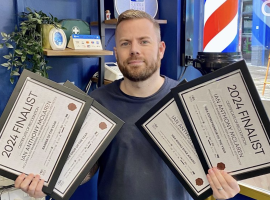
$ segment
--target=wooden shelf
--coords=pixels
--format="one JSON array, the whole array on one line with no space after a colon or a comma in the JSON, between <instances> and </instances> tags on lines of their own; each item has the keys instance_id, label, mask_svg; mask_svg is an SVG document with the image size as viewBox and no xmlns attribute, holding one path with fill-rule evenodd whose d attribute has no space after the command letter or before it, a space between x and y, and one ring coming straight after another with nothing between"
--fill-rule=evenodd
<instances>
[{"instance_id":1,"label":"wooden shelf","mask_svg":"<svg viewBox=\"0 0 270 200\"><path fill-rule=\"evenodd\" d=\"M87 57L87 56L91 57L100 56L109 55L113 55L113 51L103 50L75 50L68 48L64 49L66 50L55 50L43 49L43 51L44 55L49 56L78 56Z\"/></svg>"},{"instance_id":2,"label":"wooden shelf","mask_svg":"<svg viewBox=\"0 0 270 200\"><path fill-rule=\"evenodd\" d=\"M109 19L111 20L106 20L105 19L104 24L111 25L116 25L117 23L117 19ZM167 24L167 20L162 20L158 19L160 20L155 20L160 24ZM89 24L92 26L98 26L98 22L96 21L92 22Z\"/></svg>"},{"instance_id":3,"label":"wooden shelf","mask_svg":"<svg viewBox=\"0 0 270 200\"><path fill-rule=\"evenodd\" d=\"M105 79L104 80L104 85L106 85L112 83L112 81ZM98 78L94 77L91 78L92 82L98 83L96 82L98 82Z\"/></svg>"}]
</instances>

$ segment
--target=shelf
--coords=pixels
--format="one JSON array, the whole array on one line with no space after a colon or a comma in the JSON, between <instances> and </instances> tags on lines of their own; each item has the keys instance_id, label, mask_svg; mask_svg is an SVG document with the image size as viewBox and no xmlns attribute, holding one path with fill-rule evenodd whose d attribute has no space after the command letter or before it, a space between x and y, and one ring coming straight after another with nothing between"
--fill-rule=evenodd
<instances>
[{"instance_id":1,"label":"shelf","mask_svg":"<svg viewBox=\"0 0 270 200\"><path fill-rule=\"evenodd\" d=\"M84 57L89 56L91 57L109 55L113 55L113 51L103 50L75 50L67 48L64 50L55 50L43 49L43 51L44 55L49 56L82 56Z\"/></svg>"},{"instance_id":2,"label":"shelf","mask_svg":"<svg viewBox=\"0 0 270 200\"><path fill-rule=\"evenodd\" d=\"M109 19L111 20L106 20L105 19L104 24L111 25L116 25L117 23L117 19ZM167 20L162 20L158 19L160 20L155 20L160 24L167 24ZM98 22L96 21L94 21L89 24L92 26L98 26Z\"/></svg>"},{"instance_id":3,"label":"shelf","mask_svg":"<svg viewBox=\"0 0 270 200\"><path fill-rule=\"evenodd\" d=\"M105 79L104 80L104 85L106 85L112 83L112 81ZM94 77L92 77L91 80L93 82L98 83L98 78Z\"/></svg>"}]
</instances>

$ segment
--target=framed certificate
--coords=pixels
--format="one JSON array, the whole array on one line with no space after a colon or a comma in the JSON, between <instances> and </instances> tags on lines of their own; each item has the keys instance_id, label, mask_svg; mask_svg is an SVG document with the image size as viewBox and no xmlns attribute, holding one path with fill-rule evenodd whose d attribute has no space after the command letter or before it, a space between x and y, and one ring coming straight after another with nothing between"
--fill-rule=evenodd
<instances>
[{"instance_id":1,"label":"framed certificate","mask_svg":"<svg viewBox=\"0 0 270 200\"><path fill-rule=\"evenodd\" d=\"M97 102L95 100L90 108L75 142L63 169L58 179L52 194L51 193L51 197L57 200L64 199L68 200L90 171L90 170L98 160L98 159L114 137L122 126L124 122L114 115L101 105ZM81 93L87 95L69 81L64 84L64 85Z\"/></svg>"},{"instance_id":2,"label":"framed certificate","mask_svg":"<svg viewBox=\"0 0 270 200\"><path fill-rule=\"evenodd\" d=\"M254 84L247 68L245 61L240 61L192 81L172 89L173 94L177 104L202 164L205 170L214 166L221 170L225 170L238 180L260 175L265 174L270 172L270 125L269 120Z\"/></svg>"},{"instance_id":3,"label":"framed certificate","mask_svg":"<svg viewBox=\"0 0 270 200\"><path fill-rule=\"evenodd\" d=\"M137 126L144 135L167 164L178 179L194 199L203 200L212 194L212 191L206 177L205 171L202 166L199 159L190 137L178 108L171 92L151 109L140 119L136 123Z\"/></svg>"},{"instance_id":4,"label":"framed certificate","mask_svg":"<svg viewBox=\"0 0 270 200\"><path fill-rule=\"evenodd\" d=\"M39 174L44 181L44 186L43 191L48 194L52 192L74 142L93 101L92 99L29 71L24 70L5 108L0 120L0 125L1 129L0 136L0 174L14 180L22 173L29 174Z\"/></svg>"}]
</instances>

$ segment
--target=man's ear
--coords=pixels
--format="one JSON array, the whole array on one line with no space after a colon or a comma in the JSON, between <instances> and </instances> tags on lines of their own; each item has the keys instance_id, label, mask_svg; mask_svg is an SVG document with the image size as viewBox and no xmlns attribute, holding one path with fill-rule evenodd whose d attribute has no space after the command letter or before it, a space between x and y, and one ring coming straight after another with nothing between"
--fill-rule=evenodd
<instances>
[{"instance_id":1,"label":"man's ear","mask_svg":"<svg viewBox=\"0 0 270 200\"><path fill-rule=\"evenodd\" d=\"M160 58L161 60L164 56L165 51L166 47L166 45L164 41L161 41L159 44L159 52Z\"/></svg>"},{"instance_id":2,"label":"man's ear","mask_svg":"<svg viewBox=\"0 0 270 200\"><path fill-rule=\"evenodd\" d=\"M117 49L118 48L114 47L114 51L116 60L117 60Z\"/></svg>"}]
</instances>

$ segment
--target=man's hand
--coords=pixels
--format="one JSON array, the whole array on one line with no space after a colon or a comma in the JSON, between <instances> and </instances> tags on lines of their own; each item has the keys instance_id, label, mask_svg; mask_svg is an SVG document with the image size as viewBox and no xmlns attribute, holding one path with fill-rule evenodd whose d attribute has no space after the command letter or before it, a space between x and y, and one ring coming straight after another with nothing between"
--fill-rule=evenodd
<instances>
[{"instance_id":1,"label":"man's hand","mask_svg":"<svg viewBox=\"0 0 270 200\"><path fill-rule=\"evenodd\" d=\"M230 175L226 172L222 170L218 170L215 166L214 168L208 170L207 178L211 187L213 191L213 197L216 199L228 199L233 197L240 192L240 188L236 180Z\"/></svg>"},{"instance_id":2,"label":"man's hand","mask_svg":"<svg viewBox=\"0 0 270 200\"><path fill-rule=\"evenodd\" d=\"M38 175L34 176L33 174L29 174L27 177L25 174L21 174L15 181L15 187L22 190L26 193L31 197L37 198L41 198L46 196L47 195L42 192L43 183L44 185L44 180L40 179L40 176Z\"/></svg>"}]
</instances>

